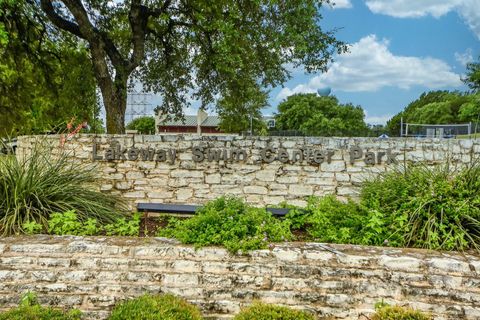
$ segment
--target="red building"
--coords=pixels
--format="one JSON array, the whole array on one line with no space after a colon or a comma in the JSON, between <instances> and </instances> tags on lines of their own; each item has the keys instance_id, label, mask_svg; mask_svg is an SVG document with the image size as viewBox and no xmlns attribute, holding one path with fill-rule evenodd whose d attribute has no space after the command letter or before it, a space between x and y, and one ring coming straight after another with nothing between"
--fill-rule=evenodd
<instances>
[{"instance_id":1,"label":"red building","mask_svg":"<svg viewBox=\"0 0 480 320\"><path fill-rule=\"evenodd\" d=\"M192 115L186 115L183 120L167 120L165 115L158 115L156 118L156 134L167 133L199 133L197 134L206 133L223 133L218 127L221 119L217 116L210 116L202 110L200 110L196 116Z\"/></svg>"}]
</instances>

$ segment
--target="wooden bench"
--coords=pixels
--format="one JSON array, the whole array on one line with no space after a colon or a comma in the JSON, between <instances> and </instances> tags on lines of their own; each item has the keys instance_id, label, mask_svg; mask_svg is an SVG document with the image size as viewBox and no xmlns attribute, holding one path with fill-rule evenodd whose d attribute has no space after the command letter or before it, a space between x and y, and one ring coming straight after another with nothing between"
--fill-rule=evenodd
<instances>
[{"instance_id":1,"label":"wooden bench","mask_svg":"<svg viewBox=\"0 0 480 320\"><path fill-rule=\"evenodd\" d=\"M196 211L202 207L197 205L169 204L153 203L137 203L137 211L142 212L148 215L148 213L166 213L184 215L193 215ZM289 213L290 209L286 208L272 208L268 207L266 210L275 216L284 216Z\"/></svg>"}]
</instances>

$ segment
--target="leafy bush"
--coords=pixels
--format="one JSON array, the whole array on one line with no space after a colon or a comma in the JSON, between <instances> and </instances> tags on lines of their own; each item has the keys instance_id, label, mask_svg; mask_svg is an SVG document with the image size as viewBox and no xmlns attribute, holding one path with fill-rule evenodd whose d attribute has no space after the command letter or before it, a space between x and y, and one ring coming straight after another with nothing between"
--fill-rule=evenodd
<instances>
[{"instance_id":1,"label":"leafy bush","mask_svg":"<svg viewBox=\"0 0 480 320\"><path fill-rule=\"evenodd\" d=\"M397 306L391 306L385 305L379 308L378 308L376 313L371 317L371 320L432 320L433 318L429 315L425 314L420 311L409 308Z\"/></svg>"},{"instance_id":2,"label":"leafy bush","mask_svg":"<svg viewBox=\"0 0 480 320\"><path fill-rule=\"evenodd\" d=\"M155 121L154 117L146 116L142 116L144 117L139 117L131 121L131 122L127 124L126 129L131 130L137 130L139 133L144 134L154 134L155 132Z\"/></svg>"},{"instance_id":3,"label":"leafy bush","mask_svg":"<svg viewBox=\"0 0 480 320\"><path fill-rule=\"evenodd\" d=\"M124 302L114 307L112 313L108 319L111 320L122 320L126 319L133 320L201 320L202 318L200 311L196 307L181 299L172 295L145 295L138 298Z\"/></svg>"},{"instance_id":4,"label":"leafy bush","mask_svg":"<svg viewBox=\"0 0 480 320\"><path fill-rule=\"evenodd\" d=\"M305 220L307 233L313 238L321 242L350 243L362 243L361 233L360 232L366 222L366 216L365 212L361 210L357 204L352 201L345 203L338 200L333 196L328 196L323 198L310 198L306 211L308 214Z\"/></svg>"},{"instance_id":5,"label":"leafy bush","mask_svg":"<svg viewBox=\"0 0 480 320\"><path fill-rule=\"evenodd\" d=\"M140 230L141 214L139 213L135 213L132 218L128 220L125 218L120 218L116 220L113 224L108 224L104 226L107 235L130 236L138 236Z\"/></svg>"},{"instance_id":6,"label":"leafy bush","mask_svg":"<svg viewBox=\"0 0 480 320\"><path fill-rule=\"evenodd\" d=\"M124 207L123 202L119 197L97 191L93 184L96 180L96 172L94 168L80 165L71 161L66 154L53 156L49 149L38 146L32 150L28 158L20 160L15 157L0 157L0 233L7 234L22 233L26 231L22 228L25 223L34 222L46 227L49 216L55 212L65 212L74 209L80 221L85 221L89 218L93 218L102 224L113 222L120 214Z\"/></svg>"},{"instance_id":7,"label":"leafy bush","mask_svg":"<svg viewBox=\"0 0 480 320\"><path fill-rule=\"evenodd\" d=\"M28 221L24 223L23 223L22 227L25 234L30 235L38 234L42 232L43 230L43 225L40 224L35 222L36 221Z\"/></svg>"},{"instance_id":8,"label":"leafy bush","mask_svg":"<svg viewBox=\"0 0 480 320\"><path fill-rule=\"evenodd\" d=\"M286 307L256 302L247 308L242 310L239 314L234 317L234 320L315 320L314 316L304 311L296 310Z\"/></svg>"},{"instance_id":9,"label":"leafy bush","mask_svg":"<svg viewBox=\"0 0 480 320\"><path fill-rule=\"evenodd\" d=\"M221 197L208 203L198 211L195 216L187 220L179 220L175 221L167 228L159 231L159 236L173 236L184 243L193 244L198 246L215 245L223 245L230 251L235 253L239 250L245 251L257 249L266 248L269 242L276 242L291 239L292 235L289 228L289 222L276 219L268 212L263 208L257 208L246 205L242 200L231 197Z\"/></svg>"},{"instance_id":10,"label":"leafy bush","mask_svg":"<svg viewBox=\"0 0 480 320\"><path fill-rule=\"evenodd\" d=\"M58 235L78 235L89 236L98 234L101 230L101 228L97 226L97 220L93 218L89 218L83 222L79 221L77 216L74 210L70 210L63 213L55 213L51 214L48 223L48 232Z\"/></svg>"},{"instance_id":11,"label":"leafy bush","mask_svg":"<svg viewBox=\"0 0 480 320\"><path fill-rule=\"evenodd\" d=\"M475 248L480 249L480 178L480 164L476 162L466 167L453 168L448 164L431 167L423 165L397 169L381 175L375 179L363 185L361 196L362 205L382 216L384 232L392 245L412 247L418 247L441 250L463 250L469 248Z\"/></svg>"},{"instance_id":12,"label":"leafy bush","mask_svg":"<svg viewBox=\"0 0 480 320\"><path fill-rule=\"evenodd\" d=\"M75 309L65 312L61 310L55 309L48 307L43 307L38 304L37 299L35 294L31 293L26 293L22 298L19 307L10 310L0 314L0 320L81 320L81 312Z\"/></svg>"}]
</instances>

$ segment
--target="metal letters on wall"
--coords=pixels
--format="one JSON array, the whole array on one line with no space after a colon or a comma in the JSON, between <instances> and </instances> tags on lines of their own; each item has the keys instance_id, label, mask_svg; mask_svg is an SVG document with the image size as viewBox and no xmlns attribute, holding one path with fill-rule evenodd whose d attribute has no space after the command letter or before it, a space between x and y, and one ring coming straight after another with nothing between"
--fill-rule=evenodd
<instances>
[{"instance_id":1,"label":"metal letters on wall","mask_svg":"<svg viewBox=\"0 0 480 320\"><path fill-rule=\"evenodd\" d=\"M149 161L166 162L174 165L178 151L174 149L158 149L149 147L145 148L129 147L123 147L118 143L113 143L107 148L101 151L98 145L94 143L92 149L92 157L93 161ZM260 158L256 163L270 163L277 161L284 163L301 163L306 162L313 165L319 165L323 163L331 163L334 156L337 150L321 150L310 148L298 149L291 151L281 148L268 147L260 149ZM251 150L236 148L210 148L202 146L194 146L191 150L193 162L217 162L221 161L230 162L243 162L247 161ZM356 161L362 161L368 165L382 164L384 162L389 164L398 162L396 158L398 154L389 149L375 152L371 151L364 151L361 147L355 146L351 146L348 153L350 164L354 165Z\"/></svg>"}]
</instances>

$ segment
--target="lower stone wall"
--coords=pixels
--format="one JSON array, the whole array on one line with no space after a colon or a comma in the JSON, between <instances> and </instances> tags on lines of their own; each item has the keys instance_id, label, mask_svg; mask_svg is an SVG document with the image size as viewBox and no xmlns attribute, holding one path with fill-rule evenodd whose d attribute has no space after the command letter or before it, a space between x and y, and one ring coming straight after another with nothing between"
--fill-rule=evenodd
<instances>
[{"instance_id":1,"label":"lower stone wall","mask_svg":"<svg viewBox=\"0 0 480 320\"><path fill-rule=\"evenodd\" d=\"M124 299L147 293L169 292L183 297L201 307L204 314L211 319L230 318L254 299L310 310L320 316L329 316L333 319L364 319L373 312L374 304L382 299L386 302L412 306L433 313L436 319L480 319L480 256L467 254L343 245L324 245L312 243L296 243L277 245L271 249L255 251L247 255L230 255L225 249L212 247L196 250L192 247L178 244L172 240L156 238L124 238L36 236L0 238L0 309L7 309L16 305L22 292L33 291L37 293L41 303L55 306L80 308L88 319L105 319L113 305Z\"/></svg>"}]
</instances>

